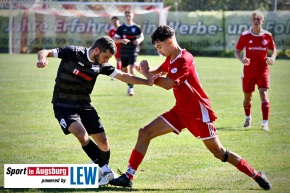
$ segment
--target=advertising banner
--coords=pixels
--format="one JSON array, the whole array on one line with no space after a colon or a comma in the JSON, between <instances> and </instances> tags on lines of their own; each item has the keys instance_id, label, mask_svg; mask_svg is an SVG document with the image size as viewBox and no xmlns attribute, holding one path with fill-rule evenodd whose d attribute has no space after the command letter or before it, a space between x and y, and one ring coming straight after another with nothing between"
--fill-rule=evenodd
<instances>
[{"instance_id":1,"label":"advertising banner","mask_svg":"<svg viewBox=\"0 0 290 193\"><path fill-rule=\"evenodd\" d=\"M101 36L106 35L111 27L110 16L95 17L52 15L37 13L30 14L24 11L14 11L13 27L9 30L9 10L3 10L0 14L0 51L7 52L9 44L9 32L13 31L12 45L14 53L25 53L36 52L41 49L48 48L62 47L66 45L80 45L88 47L92 46L96 39ZM165 12L167 15L167 25L171 26L176 32L177 39L181 47L191 51L209 52L214 51L221 52L230 51L234 51L236 43L241 33L251 27L251 11L214 11L202 12L197 11L193 12ZM264 29L272 33L278 50L289 51L290 43L290 13L286 11L281 11L277 12L263 12L265 16ZM159 12L152 12L149 14L136 14L133 21L141 26L145 39L140 46L142 54L158 54L151 42L151 34L159 25ZM124 23L124 16L119 16L121 23Z\"/></svg>"},{"instance_id":2,"label":"advertising banner","mask_svg":"<svg viewBox=\"0 0 290 193\"><path fill-rule=\"evenodd\" d=\"M224 37L223 16L223 12L221 11L219 12L171 12L168 17L168 22L166 23L175 30L177 39L181 47L185 48L188 50L194 50L217 51L224 51Z\"/></svg>"},{"instance_id":3,"label":"advertising banner","mask_svg":"<svg viewBox=\"0 0 290 193\"><path fill-rule=\"evenodd\" d=\"M4 188L98 188L98 184L100 173L98 165L94 164L4 164Z\"/></svg>"},{"instance_id":4,"label":"advertising banner","mask_svg":"<svg viewBox=\"0 0 290 193\"><path fill-rule=\"evenodd\" d=\"M284 11L280 11L276 12L264 12L265 22L264 20L263 29L268 31L272 33L277 49L282 50L290 49L290 12ZM237 42L241 33L251 27L251 16L252 12L250 11L247 12L243 11L237 11L233 12L225 12L225 37L226 37L225 41L226 49L229 50L234 50Z\"/></svg>"}]
</instances>

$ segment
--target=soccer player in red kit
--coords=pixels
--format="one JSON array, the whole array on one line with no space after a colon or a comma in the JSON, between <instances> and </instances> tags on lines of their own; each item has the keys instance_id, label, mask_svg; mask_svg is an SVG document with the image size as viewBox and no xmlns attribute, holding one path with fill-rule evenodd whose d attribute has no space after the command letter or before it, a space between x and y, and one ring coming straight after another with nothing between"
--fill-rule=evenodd
<instances>
[{"instance_id":1,"label":"soccer player in red kit","mask_svg":"<svg viewBox=\"0 0 290 193\"><path fill-rule=\"evenodd\" d=\"M186 128L197 138L201 139L210 152L218 159L224 162L228 162L233 165L239 170L255 180L263 189L267 190L271 189L271 184L267 179L265 174L257 171L244 159L239 155L224 148L219 140L216 129L213 123L217 118L211 107L210 102L200 83L193 56L186 49L181 49L176 40L175 33L173 29L166 25L162 25L157 28L151 36L152 42L157 49L158 53L166 57L165 62L159 66L150 69L146 60L141 61L140 66L135 67L139 72L148 78L158 73L162 73L167 76L157 78L154 83L158 86L167 90L172 89L176 100L175 106L168 111L157 117L150 123L139 130L137 141L129 159L129 164L126 173L115 179L109 183L112 185L127 187L132 187L133 183L133 177L145 155L152 139L158 136L173 132L179 134L182 130Z\"/></svg>"},{"instance_id":2,"label":"soccer player in red kit","mask_svg":"<svg viewBox=\"0 0 290 193\"><path fill-rule=\"evenodd\" d=\"M270 111L270 104L269 100L268 91L270 84L269 65L273 65L276 58L276 53L277 53L274 41L271 33L267 31L262 28L262 24L264 23L264 17L263 13L257 10L253 12L251 16L252 28L246 31L241 34L236 46L235 57L241 61L243 65L242 82L242 88L244 93L244 97L243 104L246 117L244 127L251 127L252 116L251 118L252 95L255 90L255 85L257 85L260 94L262 115L263 118L262 123L262 129L268 132L269 128L268 123ZM271 52L271 57L267 57L268 51L269 49ZM241 55L242 50L244 50L244 56Z\"/></svg>"},{"instance_id":3,"label":"soccer player in red kit","mask_svg":"<svg viewBox=\"0 0 290 193\"><path fill-rule=\"evenodd\" d=\"M112 26L109 31L108 36L110 36L112 38L115 36L117 29L120 25L120 21L118 17L116 16L114 16L111 18ZM117 62L116 68L119 70L121 70L122 66L121 64L120 53L120 48L121 44L115 42L117 50L116 51L115 58Z\"/></svg>"}]
</instances>

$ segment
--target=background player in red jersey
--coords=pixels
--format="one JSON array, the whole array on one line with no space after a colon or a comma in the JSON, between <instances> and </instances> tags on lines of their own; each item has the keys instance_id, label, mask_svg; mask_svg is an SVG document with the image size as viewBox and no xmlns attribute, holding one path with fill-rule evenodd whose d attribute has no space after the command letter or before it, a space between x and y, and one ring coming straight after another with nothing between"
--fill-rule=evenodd
<instances>
[{"instance_id":1,"label":"background player in red jersey","mask_svg":"<svg viewBox=\"0 0 290 193\"><path fill-rule=\"evenodd\" d=\"M144 36L143 34L140 26L133 22L134 14L130 10L126 10L124 14L125 14L125 23L118 27L118 28L114 37L114 41L117 43L121 43L120 52L121 59L122 65L122 71L134 75L134 68L140 49L139 44L144 40ZM128 84L128 90L127 94L130 96L134 96L133 84Z\"/></svg>"},{"instance_id":2,"label":"background player in red jersey","mask_svg":"<svg viewBox=\"0 0 290 193\"><path fill-rule=\"evenodd\" d=\"M258 172L244 159L239 155L224 148L218 138L216 129L213 123L217 118L211 107L209 99L203 89L199 80L193 56L185 49L181 49L176 40L175 33L173 29L168 26L159 26L153 33L151 37L152 41L158 52L160 54L166 57L164 63L150 70L146 60L140 62L140 67L136 67L138 71L148 78L153 76L158 73L166 74L166 76L157 78L154 83L158 86L167 90L172 89L176 100L175 106L171 109L154 119L151 123L140 129L135 147L131 154L129 161L129 165L126 173L111 181L110 184L118 186L129 187L133 186L133 176L141 163L148 149L151 139L172 132L179 134L183 129L187 128L196 138L200 138L211 153L218 159L224 162L228 162L233 165L239 170L255 180L263 189L268 190L272 188L264 173Z\"/></svg>"},{"instance_id":3,"label":"background player in red jersey","mask_svg":"<svg viewBox=\"0 0 290 193\"><path fill-rule=\"evenodd\" d=\"M111 19L112 24L112 28L109 30L108 37L109 35L112 39L115 36L117 28L120 26L120 21L118 17L117 16L113 16ZM121 67L120 51L120 43L115 43L116 45L117 50L116 51L115 57L117 62L116 67L119 70L121 70L122 66Z\"/></svg>"},{"instance_id":4,"label":"background player in red jersey","mask_svg":"<svg viewBox=\"0 0 290 193\"><path fill-rule=\"evenodd\" d=\"M251 108L252 94L255 90L255 85L257 85L259 90L261 102L262 116L263 117L262 124L262 129L268 132L269 128L268 124L270 109L270 104L269 100L268 91L270 84L270 80L269 69L268 65L273 65L276 58L276 53L277 53L274 41L271 33L267 31L262 28L262 24L264 23L264 16L262 12L255 10L251 15L252 28L248 30L243 32L240 37L236 46L235 57L241 61L243 65L242 84L244 95L244 99L243 104L246 117L244 127L250 127L252 119L251 114ZM271 52L271 57L267 57L268 51L269 49ZM240 55L244 48L244 56Z\"/></svg>"}]
</instances>

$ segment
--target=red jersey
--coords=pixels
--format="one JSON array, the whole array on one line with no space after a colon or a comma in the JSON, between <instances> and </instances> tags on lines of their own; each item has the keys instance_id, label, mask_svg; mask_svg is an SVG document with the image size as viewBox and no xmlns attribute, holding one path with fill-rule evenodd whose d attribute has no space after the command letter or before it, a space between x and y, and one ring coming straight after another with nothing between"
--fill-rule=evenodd
<instances>
[{"instance_id":1,"label":"red jersey","mask_svg":"<svg viewBox=\"0 0 290 193\"><path fill-rule=\"evenodd\" d=\"M244 48L244 57L249 58L250 60L250 64L246 66L243 67L243 76L254 77L262 75L268 75L269 73L269 69L267 64L266 63L268 50L272 50L275 48L275 44L271 33L265 30L264 29L262 34L256 35L252 33L251 29L250 29L246 31L245 31L241 34L237 44L236 47L237 50L243 50Z\"/></svg>"},{"instance_id":2,"label":"red jersey","mask_svg":"<svg viewBox=\"0 0 290 193\"><path fill-rule=\"evenodd\" d=\"M186 113L186 116L205 122L213 121L217 118L211 107L209 99L205 93L199 80L198 73L197 75L196 67L193 56L187 50L182 50L178 56L173 60L168 56L165 61L161 66L163 72L168 72L167 76L174 80L175 84L173 88L174 95L176 100L176 104L175 104L178 109L182 114Z\"/></svg>"},{"instance_id":3,"label":"red jersey","mask_svg":"<svg viewBox=\"0 0 290 193\"><path fill-rule=\"evenodd\" d=\"M116 33L116 28L115 30L113 26L109 31L108 36L110 36L112 39L114 37ZM121 44L119 43L115 43L117 48L117 50L116 55L115 53L116 58L120 58L120 48Z\"/></svg>"}]
</instances>

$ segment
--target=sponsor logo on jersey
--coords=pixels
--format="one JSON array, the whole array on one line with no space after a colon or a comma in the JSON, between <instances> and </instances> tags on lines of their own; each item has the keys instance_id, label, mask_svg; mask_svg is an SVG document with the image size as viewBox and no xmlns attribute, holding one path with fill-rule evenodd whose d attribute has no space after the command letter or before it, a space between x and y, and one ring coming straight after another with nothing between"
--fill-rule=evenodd
<instances>
[{"instance_id":1,"label":"sponsor logo on jersey","mask_svg":"<svg viewBox=\"0 0 290 193\"><path fill-rule=\"evenodd\" d=\"M250 39L249 43L253 43L252 39L251 41Z\"/></svg>"},{"instance_id":2,"label":"sponsor logo on jersey","mask_svg":"<svg viewBox=\"0 0 290 193\"><path fill-rule=\"evenodd\" d=\"M100 68L100 66L98 65L92 65L92 68L91 68L94 72L98 72Z\"/></svg>"},{"instance_id":3,"label":"sponsor logo on jersey","mask_svg":"<svg viewBox=\"0 0 290 193\"><path fill-rule=\"evenodd\" d=\"M83 63L79 61L78 63L80 66L84 66L84 64Z\"/></svg>"},{"instance_id":4,"label":"sponsor logo on jersey","mask_svg":"<svg viewBox=\"0 0 290 193\"><path fill-rule=\"evenodd\" d=\"M260 47L249 47L249 50L266 50L266 48Z\"/></svg>"},{"instance_id":5,"label":"sponsor logo on jersey","mask_svg":"<svg viewBox=\"0 0 290 193\"><path fill-rule=\"evenodd\" d=\"M88 81L91 81L93 78L78 70L79 69L74 69L73 74L74 74Z\"/></svg>"},{"instance_id":6,"label":"sponsor logo on jersey","mask_svg":"<svg viewBox=\"0 0 290 193\"><path fill-rule=\"evenodd\" d=\"M267 44L267 40L263 39L265 40L262 40L262 44L265 45Z\"/></svg>"},{"instance_id":7,"label":"sponsor logo on jersey","mask_svg":"<svg viewBox=\"0 0 290 193\"><path fill-rule=\"evenodd\" d=\"M171 68L171 73L176 73L177 72L177 68L173 68L172 70Z\"/></svg>"}]
</instances>

